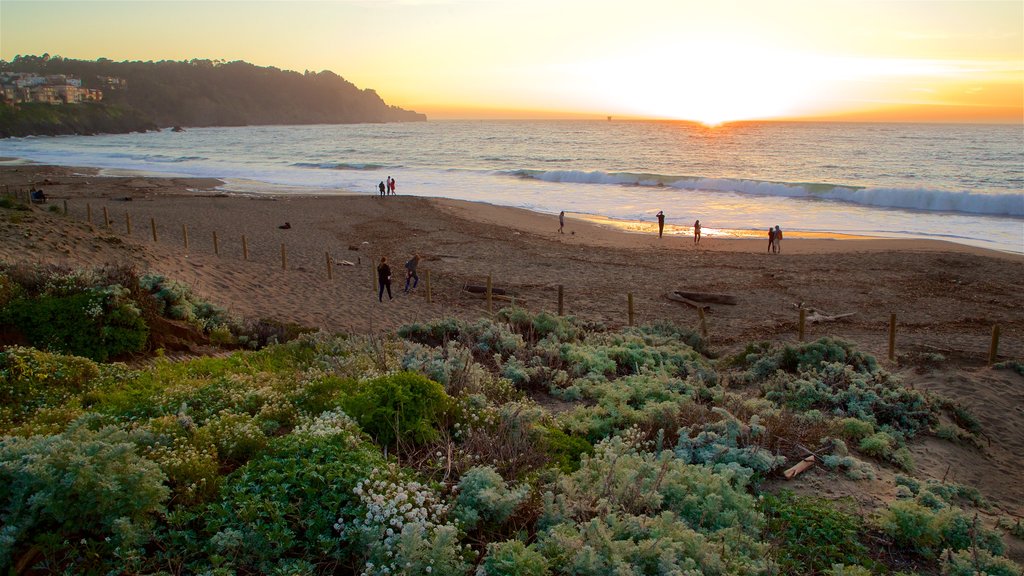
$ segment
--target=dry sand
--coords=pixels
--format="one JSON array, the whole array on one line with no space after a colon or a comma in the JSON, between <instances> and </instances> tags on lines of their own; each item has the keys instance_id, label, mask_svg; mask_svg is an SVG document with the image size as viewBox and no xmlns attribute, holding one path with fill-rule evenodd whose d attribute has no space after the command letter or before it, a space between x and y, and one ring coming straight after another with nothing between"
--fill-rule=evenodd
<instances>
[{"instance_id":1,"label":"dry sand","mask_svg":"<svg viewBox=\"0 0 1024 576\"><path fill-rule=\"evenodd\" d=\"M939 241L805 237L788 230L781 254L767 255L765 240L705 237L697 248L689 235L671 234L659 240L654 224L631 225L640 232L629 232L592 218L568 218L564 235L558 233L557 217L485 204L401 196L231 196L215 191L218 181L134 176L103 177L88 169L20 165L0 167L0 183L16 190L43 182L52 206L68 205L68 218L40 209L0 224L0 260L88 266L122 262L186 282L205 298L247 317L270 317L329 330L361 333L394 329L404 323L434 319L449 314L472 319L486 312L485 300L462 290L465 284L483 285L488 275L527 309L556 311L558 285L564 285L565 313L615 326L627 323L627 293L634 294L637 323L665 320L696 328L697 312L663 296L674 289L729 293L739 298L736 306L713 305L706 318L713 350L729 352L752 340L796 341L799 303L835 314L854 313L842 321L807 326L807 338L841 336L882 359L886 358L890 312L897 316L896 362L882 362L891 370L903 373L909 384L936 390L967 403L982 419L992 446L982 451L930 440L915 446L920 474L978 486L997 505L996 512L1024 518L1024 490L1018 482L1024 463L1024 378L1009 371L986 368L992 326L1000 325L999 359L1024 359L1024 257ZM379 303L373 287L374 265L383 254L391 260L395 300ZM415 252L421 253L420 287L405 295L403 263ZM334 265L332 281L327 278L326 260L355 262L355 266ZM433 301L428 304L424 282L429 269ZM249 261L242 260L242 235L248 239ZM94 233L86 222L87 204L91 207ZM158 242L152 240L150 221L156 221ZM282 244L286 249L287 269L282 269ZM109 228L103 225L103 208L112 222ZM219 255L214 255L213 234L217 234ZM132 233L127 235L126 213L131 217ZM188 249L184 248L183 225L187 225Z\"/></svg>"}]
</instances>

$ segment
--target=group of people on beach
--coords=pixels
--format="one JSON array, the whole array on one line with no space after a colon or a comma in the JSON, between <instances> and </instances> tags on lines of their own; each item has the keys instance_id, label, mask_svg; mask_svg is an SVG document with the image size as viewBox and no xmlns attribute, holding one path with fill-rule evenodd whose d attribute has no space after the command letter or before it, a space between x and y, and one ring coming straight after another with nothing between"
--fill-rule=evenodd
<instances>
[{"instance_id":1,"label":"group of people on beach","mask_svg":"<svg viewBox=\"0 0 1024 576\"><path fill-rule=\"evenodd\" d=\"M663 238L663 233L665 221L665 215L663 211L659 211L656 215L658 222L658 230L659 238ZM699 219L695 221L693 226L694 240L694 244L699 245L701 237L701 225Z\"/></svg>"},{"instance_id":2,"label":"group of people on beach","mask_svg":"<svg viewBox=\"0 0 1024 576\"><path fill-rule=\"evenodd\" d=\"M386 290L390 300L393 299L391 288L391 280L392 272L386 256L382 256L377 269L379 291L378 296L379 302L383 302L383 295ZM405 263L406 275L406 280L404 292L408 293L410 289L410 283L412 283L411 289L415 289L418 285L418 275L417 270L420 259L419 253L414 253L410 259Z\"/></svg>"},{"instance_id":3,"label":"group of people on beach","mask_svg":"<svg viewBox=\"0 0 1024 576\"><path fill-rule=\"evenodd\" d=\"M388 195L395 195L395 189L396 185L395 181L392 177L388 176L386 181L381 181L378 186L379 192L381 197Z\"/></svg>"}]
</instances>

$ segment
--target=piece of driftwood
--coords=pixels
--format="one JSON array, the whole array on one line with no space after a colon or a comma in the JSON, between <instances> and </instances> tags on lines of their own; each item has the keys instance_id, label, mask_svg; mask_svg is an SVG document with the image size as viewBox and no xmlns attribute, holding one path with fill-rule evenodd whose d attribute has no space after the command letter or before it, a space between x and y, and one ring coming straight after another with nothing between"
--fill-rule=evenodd
<instances>
[{"instance_id":1,"label":"piece of driftwood","mask_svg":"<svg viewBox=\"0 0 1024 576\"><path fill-rule=\"evenodd\" d=\"M664 295L667 298L674 301L680 302L695 309L710 310L710 305L708 304L700 303L682 296L675 292L669 292Z\"/></svg>"},{"instance_id":2,"label":"piece of driftwood","mask_svg":"<svg viewBox=\"0 0 1024 576\"><path fill-rule=\"evenodd\" d=\"M499 294L492 294L492 301L511 302L522 303L525 301L523 299L511 295ZM483 298L487 298L485 293L470 292L470 294Z\"/></svg>"},{"instance_id":3,"label":"piece of driftwood","mask_svg":"<svg viewBox=\"0 0 1024 576\"><path fill-rule=\"evenodd\" d=\"M731 305L737 305L737 298L733 295L727 294L699 292L679 290L671 292L682 297L697 302Z\"/></svg>"},{"instance_id":4,"label":"piece of driftwood","mask_svg":"<svg viewBox=\"0 0 1024 576\"><path fill-rule=\"evenodd\" d=\"M853 316L855 313L849 313L834 315L826 315L819 312L812 312L805 317L805 320L810 323L830 322Z\"/></svg>"},{"instance_id":5,"label":"piece of driftwood","mask_svg":"<svg viewBox=\"0 0 1024 576\"><path fill-rule=\"evenodd\" d=\"M333 262L337 265L350 266L355 266L355 264L350 261L344 260L336 260Z\"/></svg>"},{"instance_id":6,"label":"piece of driftwood","mask_svg":"<svg viewBox=\"0 0 1024 576\"><path fill-rule=\"evenodd\" d=\"M831 314L816 308L803 306L803 302L794 305L798 310L802 308L806 311L805 322L812 323L830 322L853 316L856 313Z\"/></svg>"},{"instance_id":7,"label":"piece of driftwood","mask_svg":"<svg viewBox=\"0 0 1024 576\"><path fill-rule=\"evenodd\" d=\"M811 455L802 460L795 465L784 471L784 477L789 480L797 476L813 466L816 462L815 456Z\"/></svg>"},{"instance_id":8,"label":"piece of driftwood","mask_svg":"<svg viewBox=\"0 0 1024 576\"><path fill-rule=\"evenodd\" d=\"M476 285L465 285L464 289L469 292L477 294L486 294L487 289L486 286ZM492 295L506 295L506 290L499 288L494 288L492 287L491 291Z\"/></svg>"}]
</instances>

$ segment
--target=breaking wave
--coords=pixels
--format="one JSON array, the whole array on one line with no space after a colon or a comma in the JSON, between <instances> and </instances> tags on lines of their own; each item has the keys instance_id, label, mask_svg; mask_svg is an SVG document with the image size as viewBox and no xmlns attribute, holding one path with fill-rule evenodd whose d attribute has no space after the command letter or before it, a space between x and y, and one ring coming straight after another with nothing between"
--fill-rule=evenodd
<instances>
[{"instance_id":1,"label":"breaking wave","mask_svg":"<svg viewBox=\"0 0 1024 576\"><path fill-rule=\"evenodd\" d=\"M670 187L675 189L726 192L742 194L838 201L883 208L892 208L941 212L954 212L983 215L1024 218L1024 194L997 194L967 191L954 191L924 188L892 188L851 186L828 183L778 182L746 179L711 178L618 172L614 173L599 171L550 171L518 170L504 173L511 176L548 182L657 187Z\"/></svg>"}]
</instances>

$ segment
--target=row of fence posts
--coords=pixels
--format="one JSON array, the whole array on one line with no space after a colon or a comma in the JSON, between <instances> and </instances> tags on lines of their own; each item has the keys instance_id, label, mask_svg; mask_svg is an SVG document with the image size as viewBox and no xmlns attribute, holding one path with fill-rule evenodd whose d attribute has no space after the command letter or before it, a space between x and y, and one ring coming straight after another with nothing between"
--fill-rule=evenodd
<instances>
[{"instance_id":1,"label":"row of fence posts","mask_svg":"<svg viewBox=\"0 0 1024 576\"><path fill-rule=\"evenodd\" d=\"M897 322L895 313L890 313L888 335L888 349L887 356L890 361L895 361L896 341L896 332ZM1000 325L994 324L991 331L991 337L988 358L988 365L995 364L997 360L1000 335ZM805 341L806 309L802 308L799 311L798 337L800 342ZM701 318L703 324L703 312Z\"/></svg>"},{"instance_id":2,"label":"row of fence posts","mask_svg":"<svg viewBox=\"0 0 1024 576\"><path fill-rule=\"evenodd\" d=\"M896 314L891 312L889 320L888 341L888 360L895 361L896 327ZM994 364L997 358L1001 326L997 324L992 326L988 363ZM486 279L485 293L487 312L493 314L493 289L492 278L489 274ZM627 317L629 326L634 326L635 321L634 297L632 292L627 292ZM798 338L800 342L805 342L806 310L802 307L799 311ZM703 308L698 308L699 328L702 337L707 338L709 333ZM559 283L557 294L557 308L559 317L564 315L564 286ZM430 269L424 270L427 303L433 303L432 295ZM333 261L328 250L325 252L326 272L329 280L333 280ZM282 269L287 270L287 247L283 242L280 247ZM249 255L247 236L241 235L243 260L248 261ZM182 235L185 251L189 249L188 226L182 223ZM156 218L150 218L150 224L153 242L158 242ZM217 231L212 231L214 254L219 256L219 241ZM373 277L373 289L376 294L379 288L376 268L371 263L371 270ZM125 212L125 223L128 236L132 235L131 213ZM108 208L103 206L104 225L109 228L111 224ZM92 206L86 203L88 224L92 225ZM64 200L64 214L68 213L66 200Z\"/></svg>"}]
</instances>

